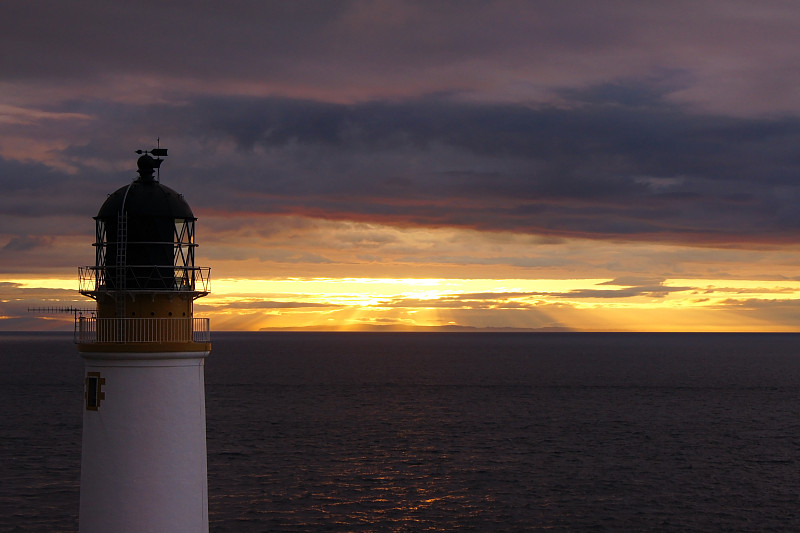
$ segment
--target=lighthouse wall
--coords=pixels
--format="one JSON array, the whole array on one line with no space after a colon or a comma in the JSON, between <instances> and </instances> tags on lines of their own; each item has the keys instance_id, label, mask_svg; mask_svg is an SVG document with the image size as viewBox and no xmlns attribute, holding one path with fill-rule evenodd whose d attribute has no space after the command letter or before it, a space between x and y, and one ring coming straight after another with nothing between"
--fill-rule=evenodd
<instances>
[{"instance_id":1,"label":"lighthouse wall","mask_svg":"<svg viewBox=\"0 0 800 533\"><path fill-rule=\"evenodd\" d=\"M187 532L208 531L206 435L204 381L204 359L210 352L110 353L84 353L87 384L87 396L84 407L81 476L80 529L82 533L109 532L125 533L154 531Z\"/></svg>"}]
</instances>

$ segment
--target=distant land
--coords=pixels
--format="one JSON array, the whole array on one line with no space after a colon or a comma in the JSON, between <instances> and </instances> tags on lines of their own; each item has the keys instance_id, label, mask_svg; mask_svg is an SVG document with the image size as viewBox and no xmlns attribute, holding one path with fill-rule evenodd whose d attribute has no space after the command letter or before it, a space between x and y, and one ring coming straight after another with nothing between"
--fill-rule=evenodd
<instances>
[{"instance_id":1,"label":"distant land","mask_svg":"<svg viewBox=\"0 0 800 533\"><path fill-rule=\"evenodd\" d=\"M285 327L277 328L262 328L258 331L267 332L294 331L307 332L391 332L395 333L404 332L448 332L471 333L497 332L506 333L541 333L576 332L581 331L573 328L564 327L523 328L509 327L477 327L452 325L448 326L405 326L383 325L364 325L349 329L344 329L340 327L330 326Z\"/></svg>"}]
</instances>

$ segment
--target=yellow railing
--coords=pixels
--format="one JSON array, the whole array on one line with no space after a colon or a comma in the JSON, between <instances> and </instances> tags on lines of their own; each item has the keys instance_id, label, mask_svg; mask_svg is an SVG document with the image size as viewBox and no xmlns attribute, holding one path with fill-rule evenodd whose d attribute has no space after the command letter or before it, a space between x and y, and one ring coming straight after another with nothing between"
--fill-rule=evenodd
<instances>
[{"instance_id":1,"label":"yellow railing","mask_svg":"<svg viewBox=\"0 0 800 533\"><path fill-rule=\"evenodd\" d=\"M101 318L77 316L75 323L75 342L80 344L101 343L171 343L194 342L210 342L210 318Z\"/></svg>"}]
</instances>

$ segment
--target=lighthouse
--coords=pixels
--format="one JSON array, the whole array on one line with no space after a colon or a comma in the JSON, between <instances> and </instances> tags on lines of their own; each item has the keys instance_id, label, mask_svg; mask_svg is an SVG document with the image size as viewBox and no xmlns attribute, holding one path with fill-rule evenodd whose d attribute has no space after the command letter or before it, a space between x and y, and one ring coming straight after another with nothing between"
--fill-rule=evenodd
<instances>
[{"instance_id":1,"label":"lighthouse","mask_svg":"<svg viewBox=\"0 0 800 533\"><path fill-rule=\"evenodd\" d=\"M195 215L182 195L161 184L157 174L168 150L160 148L138 152L138 178L109 195L96 215L95 266L79 267L80 293L96 300L96 315L76 317L75 339L85 367L79 523L81 533L208 532L206 432L204 381L204 362L211 349L209 319L193 317L193 300L208 294L210 268L195 266Z\"/></svg>"}]
</instances>

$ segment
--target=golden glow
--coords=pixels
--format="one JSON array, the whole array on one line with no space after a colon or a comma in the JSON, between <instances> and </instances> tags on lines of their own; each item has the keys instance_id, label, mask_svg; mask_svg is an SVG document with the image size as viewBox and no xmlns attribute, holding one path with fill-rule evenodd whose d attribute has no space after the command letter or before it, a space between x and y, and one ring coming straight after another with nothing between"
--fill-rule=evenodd
<instances>
[{"instance_id":1,"label":"golden glow","mask_svg":"<svg viewBox=\"0 0 800 533\"><path fill-rule=\"evenodd\" d=\"M0 283L7 283L18 284L20 289L54 289L77 290L77 278L16 278L4 278L0 277Z\"/></svg>"},{"instance_id":2,"label":"golden glow","mask_svg":"<svg viewBox=\"0 0 800 533\"><path fill-rule=\"evenodd\" d=\"M800 262L800 251L776 247L757 250L692 248L665 244L596 242L574 239L551 239L450 229L399 228L370 224L285 217L258 219L243 227L237 218L224 227L224 220L211 216L210 226L219 226L203 244L204 263L228 277L212 278L210 295L195 302L195 316L211 318L214 331L299 328L344 330L438 328L477 328L564 329L590 331L795 331L800 329L800 281L785 278ZM8 318L0 327L11 328L22 321L35 322L26 312L27 307L69 305L92 308L93 303L77 294L77 279L63 276L63 268L57 275L0 276L0 315ZM693 272L686 276L675 276L674 272Z\"/></svg>"},{"instance_id":3,"label":"golden glow","mask_svg":"<svg viewBox=\"0 0 800 533\"><path fill-rule=\"evenodd\" d=\"M705 280L675 279L651 286L611 285L608 279L537 280L521 279L474 279L286 278L270 280L219 280L211 295L197 304L198 311L224 325L223 329L301 328L322 329L359 329L379 327L406 329L422 327L465 326L479 328L565 328L577 330L626 331L794 331L796 322L792 306L800 291L800 281L771 282L748 280Z\"/></svg>"}]
</instances>

